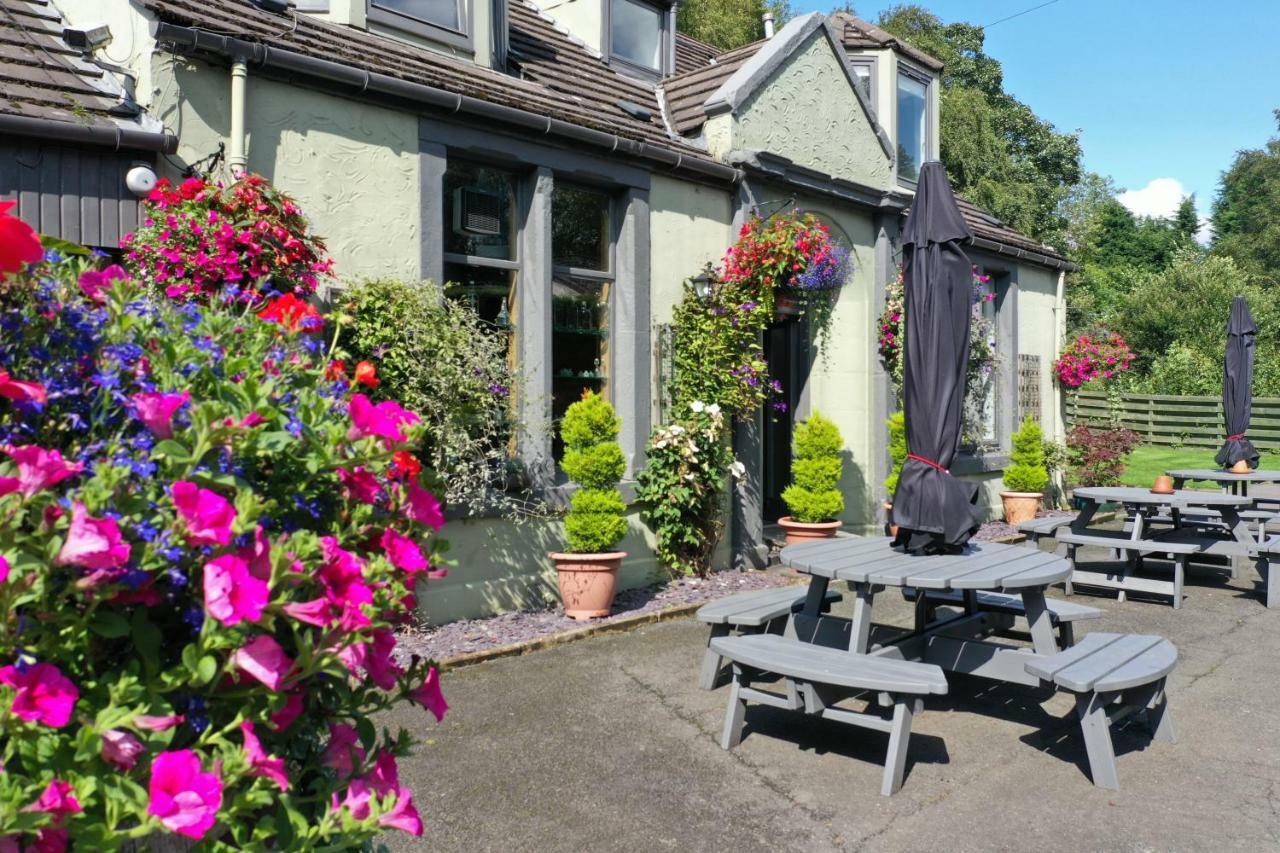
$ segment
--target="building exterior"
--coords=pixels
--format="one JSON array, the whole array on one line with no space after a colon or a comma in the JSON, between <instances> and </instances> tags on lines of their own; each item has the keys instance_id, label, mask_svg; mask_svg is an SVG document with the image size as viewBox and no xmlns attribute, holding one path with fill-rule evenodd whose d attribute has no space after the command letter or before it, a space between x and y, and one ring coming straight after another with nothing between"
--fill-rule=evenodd
<instances>
[{"instance_id":1,"label":"building exterior","mask_svg":"<svg viewBox=\"0 0 1280 853\"><path fill-rule=\"evenodd\" d=\"M642 464L646 437L663 416L664 336L684 281L721 256L748 215L793 205L818 214L852 253L855 265L835 311L831 348L816 358L801 322L780 320L766 340L771 366L793 404L788 418L739 425L734 445L749 474L735 495L723 562L756 565L765 558L764 527L777 516L793 419L818 409L836 421L846 439L846 523L865 532L881 524L887 433L893 393L877 354L876 322L900 255L896 235L921 162L938 157L939 62L844 13L798 17L768 39L725 54L674 32L674 2L648 0L302 0L280 11L268 0L52 0L76 26L104 21L115 36L110 54L137 79L138 102L178 140L173 165L200 162L224 146L231 166L262 174L299 199L333 252L340 275L440 279L497 323L508 323L525 386L518 453L547 493L559 491L552 422L586 386L608 393L623 419L629 479ZM1049 368L1062 336L1064 259L971 206L964 207L976 236L973 259L994 280L998 297L991 307L1000 359L987 440L955 469L983 481L985 499L995 508L1012 425L1024 411L1040 417L1051 437L1064 431ZM468 518L447 531L460 569L421 599L434 622L492 612L556 597L547 553L560 545L558 524ZM658 569L637 513L625 548L624 585L643 585Z\"/></svg>"}]
</instances>

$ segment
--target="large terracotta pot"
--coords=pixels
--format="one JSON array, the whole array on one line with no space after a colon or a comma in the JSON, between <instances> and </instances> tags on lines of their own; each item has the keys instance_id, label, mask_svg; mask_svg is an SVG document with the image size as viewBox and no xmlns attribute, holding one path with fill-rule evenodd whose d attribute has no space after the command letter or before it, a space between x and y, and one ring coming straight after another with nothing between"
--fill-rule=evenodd
<instances>
[{"instance_id":1,"label":"large terracotta pot","mask_svg":"<svg viewBox=\"0 0 1280 853\"><path fill-rule=\"evenodd\" d=\"M558 583L566 616L580 621L609 615L617 584L617 576L622 559L627 556L626 552L612 552L588 554L555 552L550 554L556 566Z\"/></svg>"},{"instance_id":2,"label":"large terracotta pot","mask_svg":"<svg viewBox=\"0 0 1280 853\"><path fill-rule=\"evenodd\" d=\"M1011 525L1017 525L1035 518L1040 508L1043 495L1038 492L1034 493L1012 492L1005 491L1000 493L1003 504L1005 521Z\"/></svg>"},{"instance_id":3,"label":"large terracotta pot","mask_svg":"<svg viewBox=\"0 0 1280 853\"><path fill-rule=\"evenodd\" d=\"M844 522L838 521L811 523L796 522L789 517L783 517L778 520L778 524L783 528L786 534L786 546L817 540L832 538L841 528Z\"/></svg>"}]
</instances>

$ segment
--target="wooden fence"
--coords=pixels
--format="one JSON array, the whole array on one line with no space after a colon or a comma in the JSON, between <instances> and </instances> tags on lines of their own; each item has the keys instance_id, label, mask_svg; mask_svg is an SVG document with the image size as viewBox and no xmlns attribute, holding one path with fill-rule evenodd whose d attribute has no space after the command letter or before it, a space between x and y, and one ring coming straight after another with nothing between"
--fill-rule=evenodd
<instances>
[{"instance_id":1,"label":"wooden fence","mask_svg":"<svg viewBox=\"0 0 1280 853\"><path fill-rule=\"evenodd\" d=\"M1221 397L1202 396L1125 395L1111 402L1105 393L1085 391L1069 394L1067 412L1069 425L1084 422L1116 423L1141 434L1148 443L1166 445L1181 445L1201 447L1219 447L1225 438ZM1280 398L1254 398L1248 437L1258 449L1280 449Z\"/></svg>"}]
</instances>

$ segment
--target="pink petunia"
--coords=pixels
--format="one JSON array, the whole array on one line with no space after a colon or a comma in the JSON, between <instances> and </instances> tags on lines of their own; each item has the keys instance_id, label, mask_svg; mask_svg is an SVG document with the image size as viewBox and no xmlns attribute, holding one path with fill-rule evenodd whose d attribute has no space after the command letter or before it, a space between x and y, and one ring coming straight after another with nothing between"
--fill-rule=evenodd
<instances>
[{"instance_id":1,"label":"pink petunia","mask_svg":"<svg viewBox=\"0 0 1280 853\"><path fill-rule=\"evenodd\" d=\"M335 621L332 603L326 598L318 598L306 602L290 603L283 606L282 610L297 621L319 627L327 627Z\"/></svg>"},{"instance_id":2,"label":"pink petunia","mask_svg":"<svg viewBox=\"0 0 1280 853\"><path fill-rule=\"evenodd\" d=\"M349 604L356 606L371 603L373 599L372 589L364 582L364 563L357 557L339 546L335 537L323 537L321 541L326 562L319 570L318 577L325 586L328 599L339 607Z\"/></svg>"},{"instance_id":3,"label":"pink petunia","mask_svg":"<svg viewBox=\"0 0 1280 853\"><path fill-rule=\"evenodd\" d=\"M430 565L415 542L391 528L387 528L381 536L380 543L389 562L398 568L411 574L429 569Z\"/></svg>"},{"instance_id":4,"label":"pink petunia","mask_svg":"<svg viewBox=\"0 0 1280 853\"><path fill-rule=\"evenodd\" d=\"M42 405L47 404L47 390L42 384L16 380L5 370L0 370L0 397L4 397L17 402L32 402Z\"/></svg>"},{"instance_id":5,"label":"pink petunia","mask_svg":"<svg viewBox=\"0 0 1280 853\"><path fill-rule=\"evenodd\" d=\"M130 398L134 416L139 420L158 438L169 439L173 436L172 418L176 412L191 400L190 392L181 393L139 393Z\"/></svg>"},{"instance_id":6,"label":"pink petunia","mask_svg":"<svg viewBox=\"0 0 1280 853\"><path fill-rule=\"evenodd\" d=\"M252 576L263 581L270 581L272 569L271 556L271 544L266 532L261 526L255 529L253 543L237 552L237 556L247 564L249 572Z\"/></svg>"},{"instance_id":7,"label":"pink petunia","mask_svg":"<svg viewBox=\"0 0 1280 853\"><path fill-rule=\"evenodd\" d=\"M176 481L170 486L174 504L187 530L188 543L194 545L227 545L232 537L232 527L236 519L235 509L232 504L216 492L201 488L189 481Z\"/></svg>"},{"instance_id":8,"label":"pink petunia","mask_svg":"<svg viewBox=\"0 0 1280 853\"><path fill-rule=\"evenodd\" d=\"M278 692L282 686L284 678L292 666L292 662L277 641L271 636L263 635L255 638L233 653L231 661L242 671L260 682L270 690Z\"/></svg>"},{"instance_id":9,"label":"pink petunia","mask_svg":"<svg viewBox=\"0 0 1280 853\"><path fill-rule=\"evenodd\" d=\"M330 740L321 756L321 764L334 770L341 777L345 778L352 774L354 767L364 762L366 753L360 746L360 740L355 728L347 723L330 724Z\"/></svg>"},{"instance_id":10,"label":"pink petunia","mask_svg":"<svg viewBox=\"0 0 1280 853\"><path fill-rule=\"evenodd\" d=\"M401 426L411 426L420 422L420 416L413 412L406 410L394 401L387 401L374 405L364 394L354 394L351 399L349 408L352 424L347 437L352 441L371 436L380 437L392 442L401 442L407 439Z\"/></svg>"},{"instance_id":11,"label":"pink petunia","mask_svg":"<svg viewBox=\"0 0 1280 853\"><path fill-rule=\"evenodd\" d=\"M360 465L352 469L338 468L337 472L341 483L349 497L367 504L374 505L379 503L382 492L382 488L375 475Z\"/></svg>"},{"instance_id":12,"label":"pink petunia","mask_svg":"<svg viewBox=\"0 0 1280 853\"><path fill-rule=\"evenodd\" d=\"M7 447L3 451L14 460L18 469L17 486L24 496L29 497L64 480L77 475L83 471L83 462L67 463L58 450L48 450L34 445L26 445L17 447Z\"/></svg>"},{"instance_id":13,"label":"pink petunia","mask_svg":"<svg viewBox=\"0 0 1280 853\"><path fill-rule=\"evenodd\" d=\"M424 829L420 815L415 806L412 799L412 791L404 786L399 786L396 790L396 799L391 809L380 816L377 823L380 827L400 830L416 837L420 837L423 833Z\"/></svg>"},{"instance_id":14,"label":"pink petunia","mask_svg":"<svg viewBox=\"0 0 1280 853\"><path fill-rule=\"evenodd\" d=\"M65 853L69 844L69 832L65 828L45 826L36 832L34 844L27 847L27 853Z\"/></svg>"},{"instance_id":15,"label":"pink petunia","mask_svg":"<svg viewBox=\"0 0 1280 853\"><path fill-rule=\"evenodd\" d=\"M404 515L410 519L431 528L437 532L441 530L444 524L444 518L439 501L429 492L411 481L406 487Z\"/></svg>"},{"instance_id":16,"label":"pink petunia","mask_svg":"<svg viewBox=\"0 0 1280 853\"><path fill-rule=\"evenodd\" d=\"M7 560L2 556L0 556L0 583L3 583L7 581L10 573L10 565Z\"/></svg>"},{"instance_id":17,"label":"pink petunia","mask_svg":"<svg viewBox=\"0 0 1280 853\"><path fill-rule=\"evenodd\" d=\"M385 628L374 631L370 642L349 644L338 653L338 657L352 674L358 676L363 672L376 686L383 690L392 690L403 670L395 660L393 654L396 644L394 634Z\"/></svg>"},{"instance_id":18,"label":"pink petunia","mask_svg":"<svg viewBox=\"0 0 1280 853\"><path fill-rule=\"evenodd\" d=\"M247 562L238 556L225 554L205 564L203 582L206 611L217 621L226 626L233 626L243 622L258 622L269 599L269 588L267 582L251 574Z\"/></svg>"},{"instance_id":19,"label":"pink petunia","mask_svg":"<svg viewBox=\"0 0 1280 853\"><path fill-rule=\"evenodd\" d=\"M217 774L203 772L199 755L189 749L160 753L152 760L149 790L150 798L148 813L158 818L163 826L173 832L198 841L213 826L222 803L222 784Z\"/></svg>"},{"instance_id":20,"label":"pink petunia","mask_svg":"<svg viewBox=\"0 0 1280 853\"><path fill-rule=\"evenodd\" d=\"M282 791L289 789L289 782L285 769L285 763L283 759L269 756L263 749L251 722L243 721L240 727L244 740L244 747L246 758L249 764L249 775L267 778L275 782Z\"/></svg>"},{"instance_id":21,"label":"pink petunia","mask_svg":"<svg viewBox=\"0 0 1280 853\"><path fill-rule=\"evenodd\" d=\"M112 289L116 282L124 282L129 280L128 273L120 266L114 264L101 271L89 270L82 273L78 280L78 286L87 298L94 303L100 305L106 303L106 292Z\"/></svg>"},{"instance_id":22,"label":"pink petunia","mask_svg":"<svg viewBox=\"0 0 1280 853\"><path fill-rule=\"evenodd\" d=\"M163 732L185 721L185 715L150 716L152 715L138 715L133 718L132 723L135 727L143 730L155 732Z\"/></svg>"},{"instance_id":23,"label":"pink petunia","mask_svg":"<svg viewBox=\"0 0 1280 853\"><path fill-rule=\"evenodd\" d=\"M29 722L37 722L53 728L60 728L69 722L80 693L76 685L64 676L57 666L45 661L20 667L11 665L0 668L0 683L14 688L16 692L9 711L20 719Z\"/></svg>"},{"instance_id":24,"label":"pink petunia","mask_svg":"<svg viewBox=\"0 0 1280 853\"><path fill-rule=\"evenodd\" d=\"M103 759L119 769L130 770L136 765L138 759L144 750L143 744L132 734L118 729L113 729L103 733L102 738L103 742L101 753Z\"/></svg>"},{"instance_id":25,"label":"pink petunia","mask_svg":"<svg viewBox=\"0 0 1280 853\"><path fill-rule=\"evenodd\" d=\"M73 787L67 782L56 778L50 781L37 800L23 809L24 812L41 812L53 815L55 822L60 822L66 815L80 813L82 808L75 795Z\"/></svg>"},{"instance_id":26,"label":"pink petunia","mask_svg":"<svg viewBox=\"0 0 1280 853\"><path fill-rule=\"evenodd\" d=\"M423 706L427 710L441 723L449 708L441 689L440 677L437 668L433 666L429 668L427 676L421 685L409 693L409 698Z\"/></svg>"},{"instance_id":27,"label":"pink petunia","mask_svg":"<svg viewBox=\"0 0 1280 853\"><path fill-rule=\"evenodd\" d=\"M130 546L122 540L118 525L114 519L91 517L83 504L76 502L73 506L73 513L67 536L55 560L56 565L75 565L91 569L110 569L122 566L129 560Z\"/></svg>"},{"instance_id":28,"label":"pink petunia","mask_svg":"<svg viewBox=\"0 0 1280 853\"><path fill-rule=\"evenodd\" d=\"M397 766L393 754L383 749L377 755L374 768L368 773L351 781L345 798L340 804L334 794L333 809L347 808L355 819L364 820L370 815L372 798L384 799L393 795L395 799L391 809L379 816L378 822L381 827L398 829L416 836L421 835L423 830L421 819L412 801L412 792L400 783Z\"/></svg>"},{"instance_id":29,"label":"pink petunia","mask_svg":"<svg viewBox=\"0 0 1280 853\"><path fill-rule=\"evenodd\" d=\"M286 694L284 706L279 710L271 714L268 721L271 727L277 731L287 730L302 712L304 708L304 700L300 691L294 691Z\"/></svg>"}]
</instances>

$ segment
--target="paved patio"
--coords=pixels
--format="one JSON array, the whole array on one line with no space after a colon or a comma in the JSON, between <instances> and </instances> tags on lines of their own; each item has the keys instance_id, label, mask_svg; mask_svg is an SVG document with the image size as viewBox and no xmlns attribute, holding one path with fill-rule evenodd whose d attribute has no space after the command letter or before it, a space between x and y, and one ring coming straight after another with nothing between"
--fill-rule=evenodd
<instances>
[{"instance_id":1,"label":"paved patio","mask_svg":"<svg viewBox=\"0 0 1280 853\"><path fill-rule=\"evenodd\" d=\"M756 705L748 710L746 739L732 754L717 746L727 691L705 692L695 687L707 629L692 620L668 623L447 673L444 687L454 710L440 727L425 722L420 708L402 708L395 717L429 740L402 770L416 793L427 829L423 839L387 838L392 850L889 850L1251 850L1280 848L1280 612L1266 611L1254 591L1254 578L1192 572L1185 607L1076 595L1107 613L1083 629L1163 634L1179 645L1180 662L1169 682L1179 743L1149 745L1144 731L1122 732L1116 738L1121 792L1093 788L1069 697L952 676L950 696L930 700L916 725L904 789L892 799L877 795L886 736ZM877 615L908 625L911 613L896 594L886 594Z\"/></svg>"}]
</instances>

